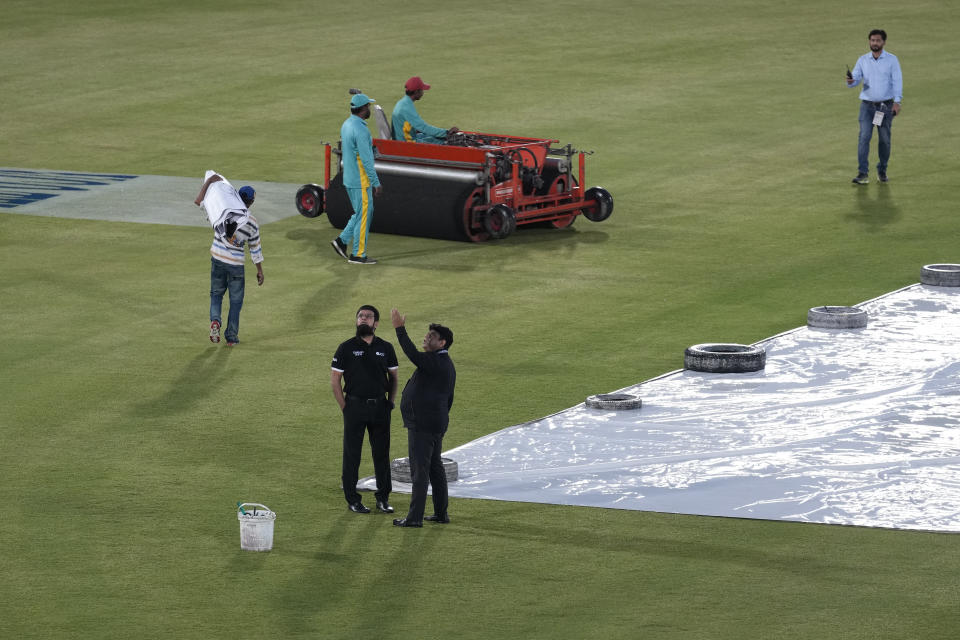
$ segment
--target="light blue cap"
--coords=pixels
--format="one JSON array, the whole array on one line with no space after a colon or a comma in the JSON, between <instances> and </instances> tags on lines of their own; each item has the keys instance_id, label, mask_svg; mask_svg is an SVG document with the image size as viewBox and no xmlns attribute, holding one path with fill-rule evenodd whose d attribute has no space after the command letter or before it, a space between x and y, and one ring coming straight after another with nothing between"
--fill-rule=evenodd
<instances>
[{"instance_id":1,"label":"light blue cap","mask_svg":"<svg viewBox=\"0 0 960 640\"><path fill-rule=\"evenodd\" d=\"M369 103L376 103L376 101L365 94L355 94L351 99L351 108L358 108L366 105Z\"/></svg>"}]
</instances>

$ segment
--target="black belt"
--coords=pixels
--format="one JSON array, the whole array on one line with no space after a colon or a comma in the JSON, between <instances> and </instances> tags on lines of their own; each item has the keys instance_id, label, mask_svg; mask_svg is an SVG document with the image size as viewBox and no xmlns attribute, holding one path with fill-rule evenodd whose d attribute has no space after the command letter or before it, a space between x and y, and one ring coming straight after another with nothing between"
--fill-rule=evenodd
<instances>
[{"instance_id":1,"label":"black belt","mask_svg":"<svg viewBox=\"0 0 960 640\"><path fill-rule=\"evenodd\" d=\"M878 107L882 105L892 106L893 102L893 98L885 101L876 102L865 100L863 100L864 103L873 105L874 107Z\"/></svg>"},{"instance_id":2,"label":"black belt","mask_svg":"<svg viewBox=\"0 0 960 640\"><path fill-rule=\"evenodd\" d=\"M383 397L371 398L363 398L347 394L346 397L347 401L359 402L371 405L373 405L383 401L384 399Z\"/></svg>"}]
</instances>

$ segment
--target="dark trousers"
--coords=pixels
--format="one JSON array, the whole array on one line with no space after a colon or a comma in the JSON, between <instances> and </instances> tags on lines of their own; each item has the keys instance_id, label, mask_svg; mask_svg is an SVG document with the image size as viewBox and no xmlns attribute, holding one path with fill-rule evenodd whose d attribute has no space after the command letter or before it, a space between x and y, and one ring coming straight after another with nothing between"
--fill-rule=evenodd
<instances>
[{"instance_id":1,"label":"dark trousers","mask_svg":"<svg viewBox=\"0 0 960 640\"><path fill-rule=\"evenodd\" d=\"M371 402L347 397L343 415L344 420L343 445L342 481L345 498L348 504L360 502L361 498L356 488L365 431L369 433L369 438L375 473L377 490L375 495L378 500L387 501L392 489L390 462L390 409L385 400Z\"/></svg>"},{"instance_id":2,"label":"dark trousers","mask_svg":"<svg viewBox=\"0 0 960 640\"><path fill-rule=\"evenodd\" d=\"M446 476L441 457L443 434L422 432L408 429L408 452L412 476L412 494L409 510L406 519L411 522L419 522L423 520L428 484L432 487L432 496L435 515L442 517L447 515L448 501L448 489Z\"/></svg>"}]
</instances>

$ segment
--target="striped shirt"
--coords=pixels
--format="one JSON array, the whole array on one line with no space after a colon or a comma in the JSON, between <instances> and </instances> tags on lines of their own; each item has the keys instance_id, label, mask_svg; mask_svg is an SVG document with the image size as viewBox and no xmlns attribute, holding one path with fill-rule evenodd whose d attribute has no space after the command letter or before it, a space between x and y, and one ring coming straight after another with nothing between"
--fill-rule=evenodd
<instances>
[{"instance_id":1,"label":"striped shirt","mask_svg":"<svg viewBox=\"0 0 960 640\"><path fill-rule=\"evenodd\" d=\"M244 266L244 246L247 246L253 263L257 264L263 261L258 221L251 215L247 222L236 230L232 243L220 234L215 234L211 249L211 254L213 258L224 263L234 265Z\"/></svg>"}]
</instances>

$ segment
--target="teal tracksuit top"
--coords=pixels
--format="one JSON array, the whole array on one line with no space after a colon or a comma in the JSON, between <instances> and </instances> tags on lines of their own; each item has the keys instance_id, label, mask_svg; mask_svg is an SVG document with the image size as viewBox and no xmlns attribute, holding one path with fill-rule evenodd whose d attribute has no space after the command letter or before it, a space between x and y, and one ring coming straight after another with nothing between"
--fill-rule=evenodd
<instances>
[{"instance_id":1,"label":"teal tracksuit top","mask_svg":"<svg viewBox=\"0 0 960 640\"><path fill-rule=\"evenodd\" d=\"M365 188L381 186L375 168L372 141L372 137L364 120L356 115L351 115L343 124L341 128L341 144L343 168L343 183L346 188Z\"/></svg>"},{"instance_id":2,"label":"teal tracksuit top","mask_svg":"<svg viewBox=\"0 0 960 640\"><path fill-rule=\"evenodd\" d=\"M414 102L409 96L406 95L397 102L392 113L392 132L395 140L410 141L428 143L443 143L447 134L447 130L429 125L418 114Z\"/></svg>"}]
</instances>

